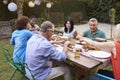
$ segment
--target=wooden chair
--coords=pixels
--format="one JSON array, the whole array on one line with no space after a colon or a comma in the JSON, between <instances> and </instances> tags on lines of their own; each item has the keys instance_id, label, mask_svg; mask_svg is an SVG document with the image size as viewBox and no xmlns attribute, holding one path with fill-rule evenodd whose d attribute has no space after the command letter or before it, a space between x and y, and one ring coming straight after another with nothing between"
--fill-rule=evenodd
<instances>
[{"instance_id":1,"label":"wooden chair","mask_svg":"<svg viewBox=\"0 0 120 80\"><path fill-rule=\"evenodd\" d=\"M0 48L1 48L4 55L8 63L9 64L11 64L9 65L13 67L15 71L13 73L10 78L10 80L12 80L15 75L16 71L18 71L24 76L28 79L25 75L25 68L29 70L31 74L32 80L35 80L33 75L32 74L29 68L25 62L23 61L17 56L20 61L20 64L18 64L14 63L12 56L10 53L10 51L4 46L0 44Z\"/></svg>"}]
</instances>

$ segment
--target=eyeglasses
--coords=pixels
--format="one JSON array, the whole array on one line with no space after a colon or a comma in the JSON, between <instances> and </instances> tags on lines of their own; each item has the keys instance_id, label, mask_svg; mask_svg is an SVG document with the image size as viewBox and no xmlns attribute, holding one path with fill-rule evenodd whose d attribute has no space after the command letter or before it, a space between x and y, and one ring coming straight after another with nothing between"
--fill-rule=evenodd
<instances>
[{"instance_id":1,"label":"eyeglasses","mask_svg":"<svg viewBox=\"0 0 120 80\"><path fill-rule=\"evenodd\" d=\"M90 26L98 26L95 24L90 24Z\"/></svg>"},{"instance_id":2,"label":"eyeglasses","mask_svg":"<svg viewBox=\"0 0 120 80\"><path fill-rule=\"evenodd\" d=\"M47 29L50 31L54 33L54 30L52 29Z\"/></svg>"}]
</instances>

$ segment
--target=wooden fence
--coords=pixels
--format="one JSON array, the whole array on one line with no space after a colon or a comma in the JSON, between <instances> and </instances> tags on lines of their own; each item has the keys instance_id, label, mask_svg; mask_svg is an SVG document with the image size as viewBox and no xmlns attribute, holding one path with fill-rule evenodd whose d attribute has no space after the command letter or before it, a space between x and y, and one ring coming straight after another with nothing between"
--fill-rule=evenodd
<instances>
[{"instance_id":1,"label":"wooden fence","mask_svg":"<svg viewBox=\"0 0 120 80\"><path fill-rule=\"evenodd\" d=\"M11 21L0 21L0 38L6 38L11 37L12 32L12 28Z\"/></svg>"}]
</instances>

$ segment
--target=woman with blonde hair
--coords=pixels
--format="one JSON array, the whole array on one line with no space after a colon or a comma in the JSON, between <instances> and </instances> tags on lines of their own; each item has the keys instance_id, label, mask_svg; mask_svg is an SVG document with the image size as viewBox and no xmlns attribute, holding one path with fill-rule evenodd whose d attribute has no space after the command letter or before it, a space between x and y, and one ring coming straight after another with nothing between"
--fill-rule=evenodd
<instances>
[{"instance_id":1,"label":"woman with blonde hair","mask_svg":"<svg viewBox=\"0 0 120 80\"><path fill-rule=\"evenodd\" d=\"M100 49L108 52L111 53L111 59L113 71L113 73L115 80L120 80L120 73L119 75L120 69L120 24L116 25L116 26L114 30L113 37L113 41L102 42L98 42L91 40L87 38L83 38L80 40L85 41L87 42L87 45L91 45L99 48Z\"/></svg>"}]
</instances>

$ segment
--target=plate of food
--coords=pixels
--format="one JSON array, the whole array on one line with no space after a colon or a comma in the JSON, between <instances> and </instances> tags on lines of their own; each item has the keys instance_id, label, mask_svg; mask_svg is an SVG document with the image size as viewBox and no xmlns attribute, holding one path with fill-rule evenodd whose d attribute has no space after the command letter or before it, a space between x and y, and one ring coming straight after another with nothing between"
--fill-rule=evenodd
<instances>
[{"instance_id":1,"label":"plate of food","mask_svg":"<svg viewBox=\"0 0 120 80\"><path fill-rule=\"evenodd\" d=\"M79 44L80 44L80 41L76 40L76 43Z\"/></svg>"},{"instance_id":2,"label":"plate of food","mask_svg":"<svg viewBox=\"0 0 120 80\"><path fill-rule=\"evenodd\" d=\"M67 36L61 36L61 38L65 39L69 39L68 38Z\"/></svg>"},{"instance_id":3,"label":"plate of food","mask_svg":"<svg viewBox=\"0 0 120 80\"><path fill-rule=\"evenodd\" d=\"M90 55L97 58L109 58L111 55L112 54L104 51L92 51L91 50Z\"/></svg>"},{"instance_id":4,"label":"plate of food","mask_svg":"<svg viewBox=\"0 0 120 80\"><path fill-rule=\"evenodd\" d=\"M96 41L101 42L106 42L107 40L108 39L100 38L96 38Z\"/></svg>"}]
</instances>

